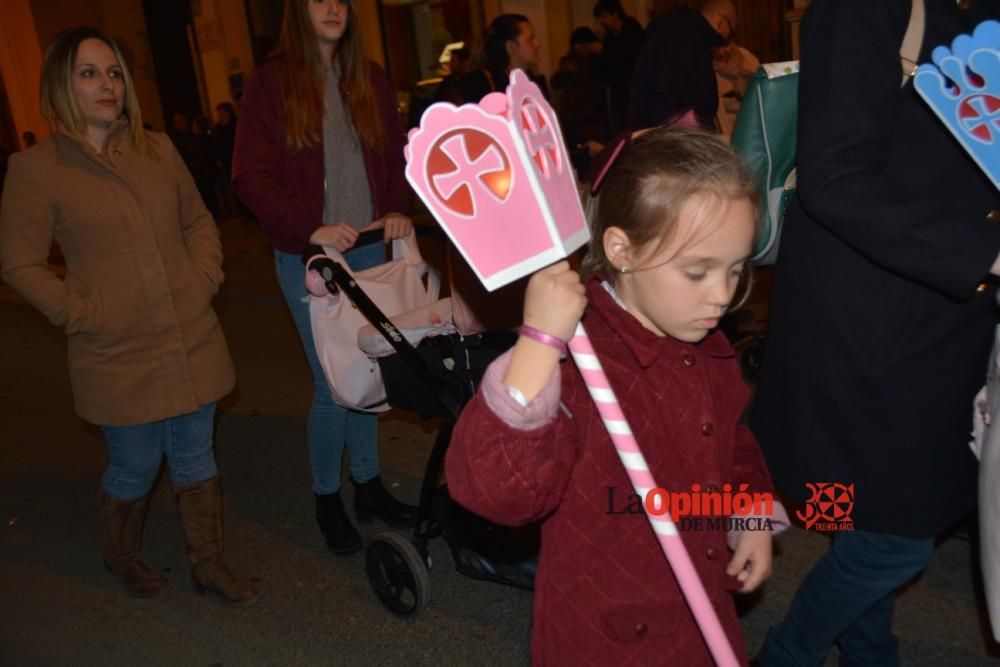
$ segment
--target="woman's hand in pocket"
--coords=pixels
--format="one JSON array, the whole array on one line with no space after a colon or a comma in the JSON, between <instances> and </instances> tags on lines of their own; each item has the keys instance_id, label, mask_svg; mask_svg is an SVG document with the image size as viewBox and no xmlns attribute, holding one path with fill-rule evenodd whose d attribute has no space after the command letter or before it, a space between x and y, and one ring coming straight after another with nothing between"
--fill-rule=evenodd
<instances>
[{"instance_id":1,"label":"woman's hand in pocket","mask_svg":"<svg viewBox=\"0 0 1000 667\"><path fill-rule=\"evenodd\" d=\"M82 292L72 291L70 297L71 301L68 310L68 320L64 328L65 333L71 336L80 333L94 334L99 332L100 327L101 305L96 292L90 291Z\"/></svg>"}]
</instances>

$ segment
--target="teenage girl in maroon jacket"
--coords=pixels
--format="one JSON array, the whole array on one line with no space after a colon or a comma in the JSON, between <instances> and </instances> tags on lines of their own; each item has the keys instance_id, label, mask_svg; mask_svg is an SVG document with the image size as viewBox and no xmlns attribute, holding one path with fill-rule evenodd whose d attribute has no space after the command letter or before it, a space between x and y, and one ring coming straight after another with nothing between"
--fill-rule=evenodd
<instances>
[{"instance_id":1,"label":"teenage girl in maroon jacket","mask_svg":"<svg viewBox=\"0 0 1000 667\"><path fill-rule=\"evenodd\" d=\"M362 548L360 536L345 513L341 499L341 458L346 443L350 460L356 514L360 520L375 516L393 523L406 523L413 518L413 507L401 504L382 485L378 460L376 416L349 410L333 402L312 338L301 253L308 243L335 246L357 271L384 262L385 256L381 244L351 250L361 230L384 227L386 240L405 236L413 230L408 216L410 194L404 178L403 136L391 87L384 71L364 57L355 3L342 0L290 0L285 3L282 31L274 56L250 74L242 101L233 164L233 190L255 215L274 246L278 279L304 346L314 381L314 398L307 423L317 520L331 552L350 554Z\"/></svg>"}]
</instances>

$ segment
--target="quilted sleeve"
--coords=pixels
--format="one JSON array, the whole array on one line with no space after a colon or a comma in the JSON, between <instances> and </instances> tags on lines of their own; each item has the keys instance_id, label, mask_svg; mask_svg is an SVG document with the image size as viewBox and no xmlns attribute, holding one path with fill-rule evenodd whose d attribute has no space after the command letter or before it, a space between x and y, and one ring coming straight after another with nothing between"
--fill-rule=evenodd
<instances>
[{"instance_id":1,"label":"quilted sleeve","mask_svg":"<svg viewBox=\"0 0 1000 667\"><path fill-rule=\"evenodd\" d=\"M479 515L497 523L510 526L522 525L542 518L557 508L570 479L577 455L579 436L576 421L558 405L558 385L545 391L524 407L526 430L513 426L517 421L509 412L502 418L497 412L517 411L516 402L502 406L486 395L497 388L489 389L485 384L463 411L453 434L446 462L446 469L450 494L457 502ZM504 362L502 357L490 367L496 375Z\"/></svg>"}]
</instances>

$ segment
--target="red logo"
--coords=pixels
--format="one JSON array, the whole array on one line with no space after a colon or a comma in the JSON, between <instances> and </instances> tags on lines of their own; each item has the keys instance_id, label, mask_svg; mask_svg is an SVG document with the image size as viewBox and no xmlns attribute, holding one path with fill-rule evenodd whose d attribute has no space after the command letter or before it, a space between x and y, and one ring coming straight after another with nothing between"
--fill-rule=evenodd
<instances>
[{"instance_id":1,"label":"red logo","mask_svg":"<svg viewBox=\"0 0 1000 667\"><path fill-rule=\"evenodd\" d=\"M796 511L797 517L804 522L807 529L814 529L818 531L840 531L853 530L853 521L851 515L854 505L854 484L847 485L831 482L805 483L812 495L806 502L805 512Z\"/></svg>"}]
</instances>

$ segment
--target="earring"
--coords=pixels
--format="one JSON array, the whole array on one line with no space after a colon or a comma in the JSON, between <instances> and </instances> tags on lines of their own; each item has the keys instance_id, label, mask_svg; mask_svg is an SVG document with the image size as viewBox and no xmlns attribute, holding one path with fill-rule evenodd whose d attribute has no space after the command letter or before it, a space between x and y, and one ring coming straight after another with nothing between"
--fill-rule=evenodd
<instances>
[{"instance_id":1,"label":"earring","mask_svg":"<svg viewBox=\"0 0 1000 667\"><path fill-rule=\"evenodd\" d=\"M623 266L618 269L618 270L620 274L624 274L628 273L629 269L627 266Z\"/></svg>"}]
</instances>

